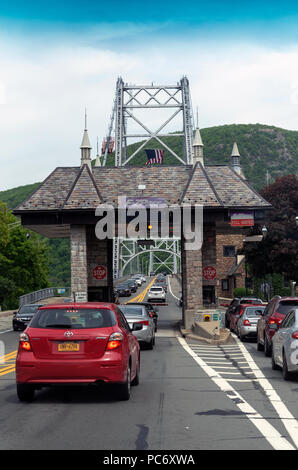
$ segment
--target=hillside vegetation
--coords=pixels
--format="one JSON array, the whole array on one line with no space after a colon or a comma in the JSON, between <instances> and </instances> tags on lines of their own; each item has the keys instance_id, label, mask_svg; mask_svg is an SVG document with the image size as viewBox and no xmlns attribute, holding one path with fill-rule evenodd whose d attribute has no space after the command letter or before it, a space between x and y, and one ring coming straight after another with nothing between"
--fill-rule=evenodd
<instances>
[{"instance_id":1,"label":"hillside vegetation","mask_svg":"<svg viewBox=\"0 0 298 470\"><path fill-rule=\"evenodd\" d=\"M233 142L237 142L241 158L241 164L246 177L254 187L258 190L266 185L266 173L268 172L271 184L278 177L289 174L298 174L298 131L291 131L271 126L260 124L248 125L234 124L201 129L201 134L204 145L204 159L206 164L229 164L231 160L231 154ZM49 269L49 281L51 285L64 286L70 284L69 239L45 240L49 247L50 256ZM0 200L6 203L8 208L12 209L25 200L36 188L41 183L35 183L0 192ZM182 141L180 137L169 136L162 139L179 155L182 155ZM143 166L147 159L144 150L128 163L137 166ZM164 164L169 165L180 163L165 149L164 154ZM131 156L141 143L136 143L129 146L127 156ZM145 148L160 148L160 144L152 140ZM114 154L108 156L108 166L114 166ZM80 164L80 156L79 151L73 162L74 166Z\"/></svg>"}]
</instances>

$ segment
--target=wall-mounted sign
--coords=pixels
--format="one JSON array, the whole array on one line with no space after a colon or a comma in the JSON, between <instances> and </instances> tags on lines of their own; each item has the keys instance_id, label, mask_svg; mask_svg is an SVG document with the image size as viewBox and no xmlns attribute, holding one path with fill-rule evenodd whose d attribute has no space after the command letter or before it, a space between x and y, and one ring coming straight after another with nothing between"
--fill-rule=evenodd
<instances>
[{"instance_id":1,"label":"wall-mounted sign","mask_svg":"<svg viewBox=\"0 0 298 470\"><path fill-rule=\"evenodd\" d=\"M76 303L83 302L87 302L88 300L87 292L75 292L74 298L75 296L75 301Z\"/></svg>"},{"instance_id":2,"label":"wall-mounted sign","mask_svg":"<svg viewBox=\"0 0 298 470\"><path fill-rule=\"evenodd\" d=\"M214 280L216 277L216 269L212 266L206 266L203 270L203 276L205 280Z\"/></svg>"},{"instance_id":3,"label":"wall-mounted sign","mask_svg":"<svg viewBox=\"0 0 298 470\"><path fill-rule=\"evenodd\" d=\"M232 212L230 217L231 223L230 221L231 226L243 227L244 226L253 226L254 224L254 212L252 211L246 211L242 212Z\"/></svg>"},{"instance_id":4,"label":"wall-mounted sign","mask_svg":"<svg viewBox=\"0 0 298 470\"><path fill-rule=\"evenodd\" d=\"M107 270L105 266L101 265L97 265L92 271L92 276L97 280L102 280L106 278L107 276Z\"/></svg>"}]
</instances>

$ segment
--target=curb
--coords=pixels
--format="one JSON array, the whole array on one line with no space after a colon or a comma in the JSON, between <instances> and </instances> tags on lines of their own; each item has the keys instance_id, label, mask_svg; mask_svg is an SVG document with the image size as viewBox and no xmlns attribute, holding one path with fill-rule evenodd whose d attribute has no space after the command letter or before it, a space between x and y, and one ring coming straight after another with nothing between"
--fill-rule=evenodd
<instances>
[{"instance_id":1,"label":"curb","mask_svg":"<svg viewBox=\"0 0 298 470\"><path fill-rule=\"evenodd\" d=\"M179 325L179 329L181 334L185 339L189 339L205 343L205 344L216 345L231 343L234 343L235 341L231 335L231 333L229 330L225 329L221 332L223 336L218 339L210 339L199 336L193 333L193 331L184 329L180 323Z\"/></svg>"}]
</instances>

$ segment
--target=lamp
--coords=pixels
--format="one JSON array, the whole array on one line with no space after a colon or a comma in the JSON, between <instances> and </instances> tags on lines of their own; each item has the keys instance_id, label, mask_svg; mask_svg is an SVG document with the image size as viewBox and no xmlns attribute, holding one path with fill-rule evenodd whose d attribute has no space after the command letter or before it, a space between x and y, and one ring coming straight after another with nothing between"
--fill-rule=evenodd
<instances>
[{"instance_id":1,"label":"lamp","mask_svg":"<svg viewBox=\"0 0 298 470\"><path fill-rule=\"evenodd\" d=\"M268 231L266 227L267 226L263 226L262 228L262 232L263 238L266 238Z\"/></svg>"}]
</instances>

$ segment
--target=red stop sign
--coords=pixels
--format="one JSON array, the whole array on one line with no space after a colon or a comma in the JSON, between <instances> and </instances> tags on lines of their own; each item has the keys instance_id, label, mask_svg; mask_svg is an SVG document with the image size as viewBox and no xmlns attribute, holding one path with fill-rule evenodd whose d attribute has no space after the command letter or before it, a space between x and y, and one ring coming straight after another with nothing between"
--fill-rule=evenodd
<instances>
[{"instance_id":1,"label":"red stop sign","mask_svg":"<svg viewBox=\"0 0 298 470\"><path fill-rule=\"evenodd\" d=\"M95 279L100 280L105 279L107 275L107 272L106 267L101 265L97 265L94 269L93 268L92 275Z\"/></svg>"},{"instance_id":2,"label":"red stop sign","mask_svg":"<svg viewBox=\"0 0 298 470\"><path fill-rule=\"evenodd\" d=\"M214 280L216 277L216 269L212 266L206 266L203 270L203 275L204 279L209 280Z\"/></svg>"}]
</instances>

